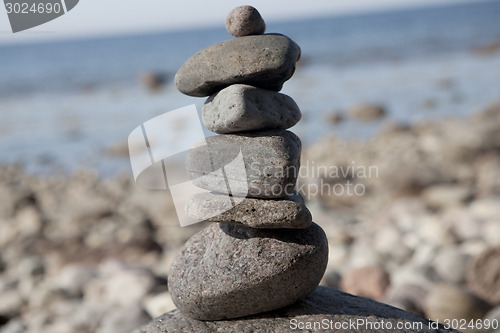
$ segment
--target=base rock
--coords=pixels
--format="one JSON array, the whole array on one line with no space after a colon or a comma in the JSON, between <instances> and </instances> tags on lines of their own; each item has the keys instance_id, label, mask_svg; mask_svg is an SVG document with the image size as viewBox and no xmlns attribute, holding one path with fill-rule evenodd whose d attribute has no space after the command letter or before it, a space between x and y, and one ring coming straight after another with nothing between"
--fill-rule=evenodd
<instances>
[{"instance_id":1,"label":"base rock","mask_svg":"<svg viewBox=\"0 0 500 333\"><path fill-rule=\"evenodd\" d=\"M318 287L313 293L290 306L277 310L261 314L233 320L213 321L199 321L188 317L175 310L162 315L132 333L160 333L177 332L218 333L241 332L264 333L270 332L282 333L294 331L303 332L383 332L391 333L398 332L459 332L455 330L447 330L442 326L416 315L391 306L364 298L348 294L333 288L323 287ZM317 322L322 323L322 321L330 323L333 327L325 329L318 328L304 329L293 329L295 325L312 325ZM344 326L345 328L336 329L335 324ZM354 326L348 327L351 322ZM355 325L359 321L361 325Z\"/></svg>"}]
</instances>

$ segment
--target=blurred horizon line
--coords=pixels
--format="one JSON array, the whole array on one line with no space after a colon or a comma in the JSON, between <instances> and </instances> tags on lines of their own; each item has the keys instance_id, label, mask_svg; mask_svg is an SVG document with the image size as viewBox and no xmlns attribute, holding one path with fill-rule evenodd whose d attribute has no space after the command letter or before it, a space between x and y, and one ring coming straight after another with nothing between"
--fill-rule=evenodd
<instances>
[{"instance_id":1,"label":"blurred horizon line","mask_svg":"<svg viewBox=\"0 0 500 333\"><path fill-rule=\"evenodd\" d=\"M100 33L96 32L85 34L64 35L58 38L51 38L39 40L30 39L14 40L2 40L1 35L12 34L11 31L0 31L0 48L7 47L42 44L56 44L86 41L113 39L151 35L173 34L186 33L203 30L216 30L225 29L224 23L206 22L204 23L187 26L165 27L151 28L130 30L118 32ZM393 5L380 7L374 7L336 12L312 14L300 16L291 16L272 19L267 20L268 26L285 23L294 22L308 21L316 19L323 20L328 18L378 15L386 13L405 12L416 10L420 10L461 6L471 6L482 3L495 2L500 0L446 0L446 2L432 3L427 2L423 3L417 3ZM53 30L30 30L22 32L23 36L30 35L55 35L57 32Z\"/></svg>"}]
</instances>

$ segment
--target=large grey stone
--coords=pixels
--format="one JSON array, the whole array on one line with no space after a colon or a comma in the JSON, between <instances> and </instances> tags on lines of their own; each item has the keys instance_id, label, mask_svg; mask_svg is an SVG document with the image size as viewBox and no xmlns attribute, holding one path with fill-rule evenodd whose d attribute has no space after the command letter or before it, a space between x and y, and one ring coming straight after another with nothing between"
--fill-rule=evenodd
<instances>
[{"instance_id":1,"label":"large grey stone","mask_svg":"<svg viewBox=\"0 0 500 333\"><path fill-rule=\"evenodd\" d=\"M283 83L291 77L295 70L295 63L300 59L300 47L288 37L278 34L266 34L257 36L246 36L221 42L208 47L198 52L185 62L175 75L175 84L178 90L187 95L201 97L210 95L232 84L242 83L277 91L281 90Z\"/></svg>"},{"instance_id":2,"label":"large grey stone","mask_svg":"<svg viewBox=\"0 0 500 333\"><path fill-rule=\"evenodd\" d=\"M246 131L250 131L276 129L286 129L292 127L300 120L301 114L300 110L292 98L286 95L269 90L257 88L252 86L240 84L236 84L228 87L211 96L204 104L202 114L203 122L208 129L214 132L222 134Z\"/></svg>"},{"instance_id":3,"label":"large grey stone","mask_svg":"<svg viewBox=\"0 0 500 333\"><path fill-rule=\"evenodd\" d=\"M313 223L309 228L299 230L287 229L274 230L253 228L228 224L213 224L192 237L179 252L170 269L168 284L172 299L179 310L190 317L202 320L218 320L245 316L276 309L292 304L314 290L318 285L325 270L328 259L328 245L325 233L319 226Z\"/></svg>"},{"instance_id":4,"label":"large grey stone","mask_svg":"<svg viewBox=\"0 0 500 333\"><path fill-rule=\"evenodd\" d=\"M266 27L265 23L257 9L251 6L245 5L247 6L240 6L233 9L229 14L226 19L225 25L228 32L235 37L239 37L251 35L259 35L264 33Z\"/></svg>"},{"instance_id":5,"label":"large grey stone","mask_svg":"<svg viewBox=\"0 0 500 333\"><path fill-rule=\"evenodd\" d=\"M200 193L193 196L189 201L187 205L187 213L190 217L211 222L220 222L244 225L255 228L306 228L310 226L312 222L312 218L311 214L305 205L302 197L297 193L288 196L283 199L271 200L251 198L244 198L240 203L233 207L227 196L213 193ZM224 212L220 214L217 212Z\"/></svg>"},{"instance_id":6,"label":"large grey stone","mask_svg":"<svg viewBox=\"0 0 500 333\"><path fill-rule=\"evenodd\" d=\"M190 150L187 155L186 162L186 170L196 186L212 191L240 196L246 196L262 198L282 198L289 194L293 193L299 169L301 145L300 139L290 131L269 131L261 132L214 136L206 139L207 145ZM241 152L243 167L237 163L233 163ZM224 172L220 172L222 167Z\"/></svg>"},{"instance_id":7,"label":"large grey stone","mask_svg":"<svg viewBox=\"0 0 500 333\"><path fill-rule=\"evenodd\" d=\"M348 294L333 288L325 287L318 287L314 292L290 306L275 311L235 320L207 321L201 321L193 319L176 310L167 313L155 319L147 325L134 331L133 333L169 333L173 332L194 333L228 333L233 332L272 333L288 333L292 331L303 332L373 332L392 333L396 332L405 333L430 333L459 332L455 330L447 330L442 326L416 315L391 306L368 299ZM314 325L316 322L316 326L308 329L298 329L293 330L291 325ZM318 328L319 323L326 323L327 327Z\"/></svg>"}]
</instances>

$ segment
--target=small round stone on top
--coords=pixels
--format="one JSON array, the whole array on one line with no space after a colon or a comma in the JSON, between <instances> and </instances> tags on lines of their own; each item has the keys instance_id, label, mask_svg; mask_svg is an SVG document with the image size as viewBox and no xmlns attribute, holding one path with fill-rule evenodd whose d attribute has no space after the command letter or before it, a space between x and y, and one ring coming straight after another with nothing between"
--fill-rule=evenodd
<instances>
[{"instance_id":1,"label":"small round stone on top","mask_svg":"<svg viewBox=\"0 0 500 333\"><path fill-rule=\"evenodd\" d=\"M247 6L240 6L233 9L229 14L226 19L226 24L225 22L226 29L230 34L236 37L241 37L251 35L260 35L264 33L266 28L265 23L257 9L251 6L245 5Z\"/></svg>"}]
</instances>

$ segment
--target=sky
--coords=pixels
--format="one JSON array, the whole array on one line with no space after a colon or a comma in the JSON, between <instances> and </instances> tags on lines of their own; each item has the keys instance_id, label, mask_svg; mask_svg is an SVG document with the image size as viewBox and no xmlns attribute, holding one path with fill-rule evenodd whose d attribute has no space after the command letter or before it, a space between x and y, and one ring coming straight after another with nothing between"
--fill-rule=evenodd
<instances>
[{"instance_id":1,"label":"sky","mask_svg":"<svg viewBox=\"0 0 500 333\"><path fill-rule=\"evenodd\" d=\"M257 8L265 20L284 20L296 18L306 18L354 12L380 10L405 7L473 1L475 0L309 0L305 1L287 0L253 0L249 1L223 0L210 1L205 0L81 0L73 10L54 20L42 25L16 34L12 33L5 8L0 8L0 43L11 43L41 41L60 39L68 39L97 36L107 36L155 31L166 31L208 26L223 25L227 14L235 7L241 5L252 5Z\"/></svg>"}]
</instances>

